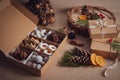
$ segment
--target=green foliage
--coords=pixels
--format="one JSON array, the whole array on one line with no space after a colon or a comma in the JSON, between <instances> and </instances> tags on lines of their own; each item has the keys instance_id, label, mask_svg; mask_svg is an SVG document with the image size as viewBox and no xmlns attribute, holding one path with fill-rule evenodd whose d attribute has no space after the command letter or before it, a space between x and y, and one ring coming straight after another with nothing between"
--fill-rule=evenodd
<instances>
[{"instance_id":1,"label":"green foliage","mask_svg":"<svg viewBox=\"0 0 120 80\"><path fill-rule=\"evenodd\" d=\"M64 66L74 67L78 67L82 65L78 64L76 64L69 61L69 59L71 56L75 56L75 53L74 55L73 50L69 50L71 51L66 51L63 57L62 56L60 63L59 61L59 65Z\"/></svg>"},{"instance_id":2,"label":"green foliage","mask_svg":"<svg viewBox=\"0 0 120 80\"><path fill-rule=\"evenodd\" d=\"M111 44L111 45L113 49L113 50L117 50L117 51L120 56L120 42L116 40L114 40Z\"/></svg>"},{"instance_id":3,"label":"green foliage","mask_svg":"<svg viewBox=\"0 0 120 80\"><path fill-rule=\"evenodd\" d=\"M61 28L60 27L59 31L63 31L65 29Z\"/></svg>"},{"instance_id":4,"label":"green foliage","mask_svg":"<svg viewBox=\"0 0 120 80\"><path fill-rule=\"evenodd\" d=\"M88 21L87 20L83 20L79 19L77 22L81 24L83 26L88 26Z\"/></svg>"},{"instance_id":5,"label":"green foliage","mask_svg":"<svg viewBox=\"0 0 120 80\"><path fill-rule=\"evenodd\" d=\"M93 19L96 20L100 18L98 14L96 13L93 14Z\"/></svg>"}]
</instances>

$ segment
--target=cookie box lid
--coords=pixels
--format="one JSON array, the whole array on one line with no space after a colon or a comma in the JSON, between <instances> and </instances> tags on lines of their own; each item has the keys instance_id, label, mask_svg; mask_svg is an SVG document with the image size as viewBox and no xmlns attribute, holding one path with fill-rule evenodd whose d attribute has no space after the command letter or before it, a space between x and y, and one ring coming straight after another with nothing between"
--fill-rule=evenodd
<instances>
[{"instance_id":1,"label":"cookie box lid","mask_svg":"<svg viewBox=\"0 0 120 80\"><path fill-rule=\"evenodd\" d=\"M11 5L10 4L7 8L3 9L0 13L0 38L1 36L0 43L0 50L4 53L6 54L4 55L8 55L8 54L11 50L15 48L15 46L16 46L21 42L23 38L25 38L28 33L29 32L30 32L35 28L36 24L35 24L31 21L18 10L14 7Z\"/></svg>"},{"instance_id":2,"label":"cookie box lid","mask_svg":"<svg viewBox=\"0 0 120 80\"><path fill-rule=\"evenodd\" d=\"M20 0L22 1L18 0L10 0L12 5L16 8L23 14L28 18L34 23L37 24L38 22L38 18L34 15L32 15L34 14L30 12L25 6L25 5L27 1L28 0Z\"/></svg>"},{"instance_id":3,"label":"cookie box lid","mask_svg":"<svg viewBox=\"0 0 120 80\"><path fill-rule=\"evenodd\" d=\"M8 0L0 0L0 11L4 9L10 5L10 1Z\"/></svg>"}]
</instances>

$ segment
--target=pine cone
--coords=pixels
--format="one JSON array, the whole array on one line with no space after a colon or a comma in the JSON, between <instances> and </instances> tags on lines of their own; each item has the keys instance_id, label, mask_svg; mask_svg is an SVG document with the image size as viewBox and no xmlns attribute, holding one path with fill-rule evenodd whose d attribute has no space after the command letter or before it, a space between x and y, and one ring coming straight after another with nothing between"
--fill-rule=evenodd
<instances>
[{"instance_id":1,"label":"pine cone","mask_svg":"<svg viewBox=\"0 0 120 80\"><path fill-rule=\"evenodd\" d=\"M38 25L40 24L41 25L45 26L49 24L49 23L53 23L54 21L53 20L55 16L55 14L51 5L50 6L50 1L48 0L29 0L29 1L26 5L26 6L33 14L39 18ZM50 20L48 23L47 18L49 18ZM52 20L50 19L52 18ZM48 15L49 15L49 16L48 17ZM42 19L43 18L45 19Z\"/></svg>"},{"instance_id":2,"label":"pine cone","mask_svg":"<svg viewBox=\"0 0 120 80\"><path fill-rule=\"evenodd\" d=\"M85 65L90 65L90 57L82 56L71 56L69 59L69 61L76 64Z\"/></svg>"},{"instance_id":3,"label":"pine cone","mask_svg":"<svg viewBox=\"0 0 120 80\"><path fill-rule=\"evenodd\" d=\"M69 61L76 64L85 65L90 65L91 64L90 57L90 52L86 50L80 48L74 47L73 52L76 56L71 56L69 59Z\"/></svg>"},{"instance_id":4,"label":"pine cone","mask_svg":"<svg viewBox=\"0 0 120 80\"><path fill-rule=\"evenodd\" d=\"M84 56L89 57L90 56L90 52L86 50L80 48L74 47L73 51L74 53L75 54L79 56Z\"/></svg>"}]
</instances>

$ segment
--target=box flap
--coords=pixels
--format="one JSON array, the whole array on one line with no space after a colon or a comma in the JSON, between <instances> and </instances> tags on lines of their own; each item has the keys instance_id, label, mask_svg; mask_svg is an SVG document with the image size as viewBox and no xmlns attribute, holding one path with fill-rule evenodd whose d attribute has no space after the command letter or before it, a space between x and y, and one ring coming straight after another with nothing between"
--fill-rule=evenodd
<instances>
[{"instance_id":1,"label":"box flap","mask_svg":"<svg viewBox=\"0 0 120 80\"><path fill-rule=\"evenodd\" d=\"M11 5L9 6L0 12L0 38L1 36L0 41L0 50L1 50L5 53L7 54L19 44L22 40L24 38L27 36L28 32L30 32L34 29L36 25L26 17L24 15Z\"/></svg>"},{"instance_id":2,"label":"box flap","mask_svg":"<svg viewBox=\"0 0 120 80\"><path fill-rule=\"evenodd\" d=\"M38 24L38 18L31 12L26 8L24 4L23 4L18 0L11 0L11 4L16 8L28 18L36 24Z\"/></svg>"},{"instance_id":3,"label":"box flap","mask_svg":"<svg viewBox=\"0 0 120 80\"><path fill-rule=\"evenodd\" d=\"M1 11L10 5L10 0L0 0L0 11Z\"/></svg>"}]
</instances>

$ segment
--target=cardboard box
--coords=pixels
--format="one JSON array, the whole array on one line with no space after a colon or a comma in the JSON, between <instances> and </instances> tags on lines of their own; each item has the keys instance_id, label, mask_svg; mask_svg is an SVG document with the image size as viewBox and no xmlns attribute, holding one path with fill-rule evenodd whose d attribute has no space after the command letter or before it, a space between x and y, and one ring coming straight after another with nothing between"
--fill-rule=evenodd
<instances>
[{"instance_id":1,"label":"cardboard box","mask_svg":"<svg viewBox=\"0 0 120 80\"><path fill-rule=\"evenodd\" d=\"M89 20L89 34L91 39L97 39L108 38L112 38L110 37L115 38L116 38L118 33L117 32L117 26L115 26L115 22L112 20L103 20L105 23L106 21L106 23L105 27L101 28L100 29L98 22L99 24L98 20ZM111 25L114 25L114 27L111 27Z\"/></svg>"},{"instance_id":2,"label":"cardboard box","mask_svg":"<svg viewBox=\"0 0 120 80\"><path fill-rule=\"evenodd\" d=\"M11 4L22 13L33 22L36 24L38 24L38 18L24 6L26 5L17 0L11 0Z\"/></svg>"},{"instance_id":3,"label":"cardboard box","mask_svg":"<svg viewBox=\"0 0 120 80\"><path fill-rule=\"evenodd\" d=\"M108 42L107 44L107 40L110 40L108 39L93 39L91 45L91 47L90 48L92 53L95 53L104 57L108 59L115 59L117 56L117 52L114 50L112 48Z\"/></svg>"},{"instance_id":4,"label":"cardboard box","mask_svg":"<svg viewBox=\"0 0 120 80\"><path fill-rule=\"evenodd\" d=\"M119 24L117 28L118 32L119 34L120 32L120 26Z\"/></svg>"},{"instance_id":5,"label":"cardboard box","mask_svg":"<svg viewBox=\"0 0 120 80\"><path fill-rule=\"evenodd\" d=\"M4 9L10 5L10 0L1 0L0 3L0 11Z\"/></svg>"},{"instance_id":6,"label":"cardboard box","mask_svg":"<svg viewBox=\"0 0 120 80\"><path fill-rule=\"evenodd\" d=\"M48 67L50 64L54 59L57 53L59 53L59 49L61 49L65 44L63 43L65 43L67 39L67 35L59 45L58 43L58 48L41 69L42 70L39 70L35 68L28 66L13 58L8 54L15 49L28 34L28 33L33 31L36 25L32 22L18 10L11 5L5 9L1 11L0 16L1 16L0 21L1 26L0 33L1 38L0 43L0 59L1 59L13 65L15 65L25 70L35 74L36 75L42 75ZM51 43L52 44L49 40L47 43Z\"/></svg>"}]
</instances>

